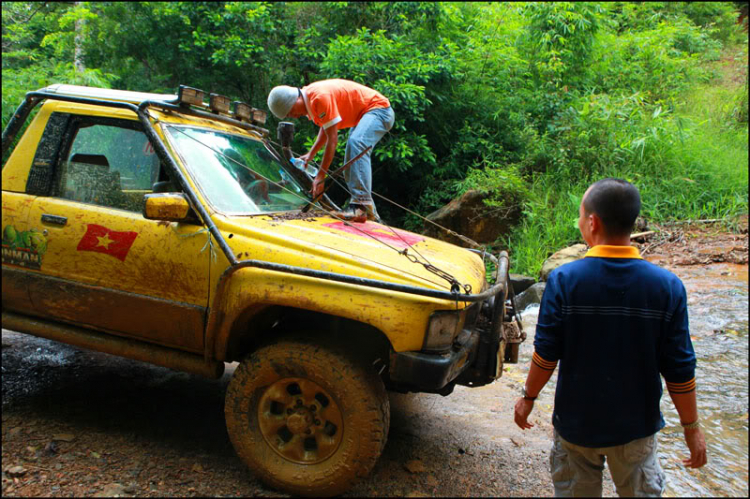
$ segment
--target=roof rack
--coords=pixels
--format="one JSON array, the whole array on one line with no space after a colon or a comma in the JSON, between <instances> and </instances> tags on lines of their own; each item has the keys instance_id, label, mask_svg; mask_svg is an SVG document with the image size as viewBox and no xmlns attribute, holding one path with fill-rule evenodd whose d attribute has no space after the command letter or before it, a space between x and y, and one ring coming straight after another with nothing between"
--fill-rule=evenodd
<instances>
[{"instance_id":1,"label":"roof rack","mask_svg":"<svg viewBox=\"0 0 750 499\"><path fill-rule=\"evenodd\" d=\"M260 134L261 137L269 137L270 132L257 124L265 123L266 113L239 101L233 101L234 112L230 113L225 109L219 109L215 107L214 98L218 97L228 102L228 98L211 93L211 99L208 105L202 102L205 92L181 84L177 94L161 94L62 84L54 84L34 92L30 92L27 97L32 96L38 99L48 98L77 103L109 106L126 108L130 105L142 107L154 106L162 109L167 112L176 112L218 121ZM4 134L3 146L6 147L6 138ZM191 98L183 97L184 90L190 91L184 93Z\"/></svg>"},{"instance_id":2,"label":"roof rack","mask_svg":"<svg viewBox=\"0 0 750 499\"><path fill-rule=\"evenodd\" d=\"M61 84L54 84L39 90L41 92L77 97L120 101L138 104L144 101L162 101L172 103L177 102L177 95L173 94L162 94L139 92L73 85Z\"/></svg>"}]
</instances>

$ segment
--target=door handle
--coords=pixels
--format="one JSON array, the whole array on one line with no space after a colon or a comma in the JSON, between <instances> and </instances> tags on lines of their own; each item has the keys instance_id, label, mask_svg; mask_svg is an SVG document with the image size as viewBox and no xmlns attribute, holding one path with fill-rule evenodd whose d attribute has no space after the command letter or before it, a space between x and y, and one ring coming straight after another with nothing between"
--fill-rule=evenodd
<instances>
[{"instance_id":1,"label":"door handle","mask_svg":"<svg viewBox=\"0 0 750 499\"><path fill-rule=\"evenodd\" d=\"M67 223L67 217L58 216L54 215L46 214L42 214L41 219L42 223L50 224L54 225L65 226Z\"/></svg>"}]
</instances>

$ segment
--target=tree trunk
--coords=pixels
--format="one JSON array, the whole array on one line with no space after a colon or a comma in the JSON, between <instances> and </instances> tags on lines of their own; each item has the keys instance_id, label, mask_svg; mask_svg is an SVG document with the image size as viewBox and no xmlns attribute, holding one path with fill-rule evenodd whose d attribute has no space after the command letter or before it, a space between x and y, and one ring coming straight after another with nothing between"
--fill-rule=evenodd
<instances>
[{"instance_id":1,"label":"tree trunk","mask_svg":"<svg viewBox=\"0 0 750 499\"><path fill-rule=\"evenodd\" d=\"M74 42L75 46L74 57L74 64L76 73L84 73L85 69L83 58L83 36L84 38L83 30L85 21L82 19L75 20L75 37ZM80 7L81 1L75 2L75 7Z\"/></svg>"}]
</instances>

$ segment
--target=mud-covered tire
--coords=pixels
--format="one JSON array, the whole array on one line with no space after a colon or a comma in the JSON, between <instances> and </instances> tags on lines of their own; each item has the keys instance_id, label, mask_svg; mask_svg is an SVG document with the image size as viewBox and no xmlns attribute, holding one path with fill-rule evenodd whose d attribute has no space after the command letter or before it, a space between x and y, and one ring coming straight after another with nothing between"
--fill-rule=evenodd
<instances>
[{"instance_id":1,"label":"mud-covered tire","mask_svg":"<svg viewBox=\"0 0 750 499\"><path fill-rule=\"evenodd\" d=\"M343 493L371 471L381 453L387 438L390 414L389 400L381 379L365 365L334 347L317 345L301 340L284 340L257 350L244 359L235 372L227 390L225 405L225 414L229 436L238 455L260 479L272 487L295 495L314 496L329 496ZM341 433L335 435L339 443L322 461L310 464L297 462L280 454L283 440L278 440L276 449L272 446L267 427L260 428L269 416L267 409L269 392L284 386L290 379L303 380L298 383L317 387L330 398L340 414Z\"/></svg>"}]
</instances>

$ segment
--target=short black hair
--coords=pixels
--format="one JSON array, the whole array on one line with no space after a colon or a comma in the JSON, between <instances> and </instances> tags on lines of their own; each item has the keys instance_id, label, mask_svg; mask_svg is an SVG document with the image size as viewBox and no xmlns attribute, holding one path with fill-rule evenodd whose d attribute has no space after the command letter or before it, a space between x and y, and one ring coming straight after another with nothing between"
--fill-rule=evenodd
<instances>
[{"instance_id":1,"label":"short black hair","mask_svg":"<svg viewBox=\"0 0 750 499\"><path fill-rule=\"evenodd\" d=\"M625 236L631 233L640 211L641 204L639 191L635 186L623 179L611 178L606 178L593 183L583 201L584 211L588 214L595 213L602 221L605 233L610 236Z\"/></svg>"}]
</instances>

